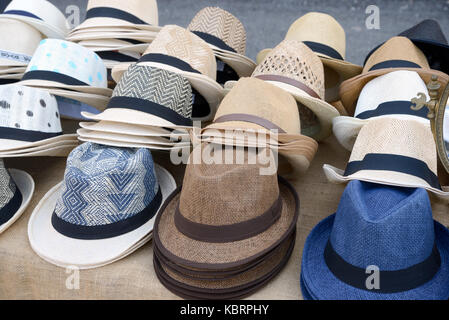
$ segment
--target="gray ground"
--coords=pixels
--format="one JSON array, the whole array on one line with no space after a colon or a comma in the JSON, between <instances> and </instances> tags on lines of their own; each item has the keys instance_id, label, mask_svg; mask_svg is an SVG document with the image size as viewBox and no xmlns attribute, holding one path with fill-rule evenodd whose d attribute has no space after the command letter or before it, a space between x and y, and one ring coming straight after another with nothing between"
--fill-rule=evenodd
<instances>
[{"instance_id":1,"label":"gray ground","mask_svg":"<svg viewBox=\"0 0 449 320\"><path fill-rule=\"evenodd\" d=\"M444 32L449 39L449 0L158 0L160 24L176 24L186 27L197 11L206 6L219 6L229 11L238 17L244 24L248 34L247 55L254 59L259 50L268 47L273 47L282 40L290 24L300 16L310 11L319 11L333 15L342 25L346 31L347 37L347 60L359 64L363 63L364 57L373 47L424 19L433 18L440 22ZM364 12L371 3L377 5L380 10L380 30L368 30L365 26L365 21L368 15ZM67 5L77 5L82 9L81 21L83 18L87 0L49 0L65 11Z\"/></svg>"}]
</instances>

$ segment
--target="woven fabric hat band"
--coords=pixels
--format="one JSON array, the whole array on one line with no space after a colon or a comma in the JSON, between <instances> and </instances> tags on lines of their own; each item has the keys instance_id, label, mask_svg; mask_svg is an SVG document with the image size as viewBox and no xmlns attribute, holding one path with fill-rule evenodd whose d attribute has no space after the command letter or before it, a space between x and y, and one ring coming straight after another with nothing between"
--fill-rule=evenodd
<instances>
[{"instance_id":1,"label":"woven fabric hat band","mask_svg":"<svg viewBox=\"0 0 449 320\"><path fill-rule=\"evenodd\" d=\"M240 113L236 113L234 114L229 114L221 116L213 121L215 122L213 123L221 123L225 122L236 121L247 122L259 125L268 130L276 130L280 133L285 133L285 131L281 128L275 124L270 121L254 115Z\"/></svg>"},{"instance_id":2,"label":"woven fabric hat band","mask_svg":"<svg viewBox=\"0 0 449 320\"><path fill-rule=\"evenodd\" d=\"M313 90L309 87L302 83L296 80L287 77L276 75L258 75L254 77L265 81L275 81L285 83L293 86L305 92L309 95L314 98L321 99L319 95Z\"/></svg>"}]
</instances>

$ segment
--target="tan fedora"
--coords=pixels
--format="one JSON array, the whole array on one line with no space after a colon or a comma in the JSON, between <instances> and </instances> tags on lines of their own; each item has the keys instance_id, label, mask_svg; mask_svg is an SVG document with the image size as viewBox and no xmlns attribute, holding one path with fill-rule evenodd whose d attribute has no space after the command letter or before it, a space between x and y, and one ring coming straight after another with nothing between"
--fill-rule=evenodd
<instances>
[{"instance_id":1,"label":"tan fedora","mask_svg":"<svg viewBox=\"0 0 449 320\"><path fill-rule=\"evenodd\" d=\"M336 108L324 100L325 90L323 65L317 55L303 43L295 40L284 40L266 56L265 60L260 63L255 70L252 76L268 82L277 86L285 90L294 96L297 101L303 124L302 129L304 134L310 136L319 141L324 139L332 134L332 119L338 116L339 113Z\"/></svg>"},{"instance_id":2,"label":"tan fedora","mask_svg":"<svg viewBox=\"0 0 449 320\"><path fill-rule=\"evenodd\" d=\"M440 186L437 175L437 152L430 125L415 120L390 118L378 118L370 121L360 130L345 171L336 168L326 164L323 167L325 174L329 181L336 183L343 183L353 180L359 180L388 185L426 189L441 198L449 199L449 193Z\"/></svg>"},{"instance_id":3,"label":"tan fedora","mask_svg":"<svg viewBox=\"0 0 449 320\"><path fill-rule=\"evenodd\" d=\"M343 82L340 87L340 93L341 101L350 115L354 114L356 102L362 89L367 82L377 77L396 70L405 70L416 71L421 77L425 83L429 82L432 75L438 75L438 80L442 85L443 89L449 81L449 76L440 71L430 69L428 62L424 53L407 38L403 37L393 37L386 42L375 51L371 55L365 64L361 75L354 77Z\"/></svg>"},{"instance_id":4,"label":"tan fedora","mask_svg":"<svg viewBox=\"0 0 449 320\"><path fill-rule=\"evenodd\" d=\"M301 41L312 49L320 58L323 64L325 73L326 101L332 102L338 100L338 88L340 83L345 80L361 73L363 67L345 61L346 51L346 36L343 27L331 16L324 13L314 12L310 12L297 19L289 28L285 37L286 40L296 40ZM271 49L264 49L257 55L257 64L261 63Z\"/></svg>"},{"instance_id":5,"label":"tan fedora","mask_svg":"<svg viewBox=\"0 0 449 320\"><path fill-rule=\"evenodd\" d=\"M204 161L195 162L195 152L210 152L211 144L201 144L194 149L187 166L182 188L178 188L165 203L155 222L153 235L155 245L160 252L171 261L184 266L212 270L232 268L243 265L255 260L271 251L285 241L295 230L299 212L299 201L295 190L287 181L277 176L276 172L261 174L261 169L268 167L257 160L251 165L249 159L261 155L254 149L245 149L242 164L236 164L236 153L232 150L227 150L233 153L232 164L208 164ZM275 155L268 149L259 150L273 161Z\"/></svg>"},{"instance_id":6,"label":"tan fedora","mask_svg":"<svg viewBox=\"0 0 449 320\"><path fill-rule=\"evenodd\" d=\"M244 27L240 20L229 12L218 7L205 7L197 13L190 23L187 29L200 37L209 44L216 54L217 58L221 60L235 70L240 77L250 76L256 66L255 62L245 56L246 46L246 32Z\"/></svg>"},{"instance_id":7,"label":"tan fedora","mask_svg":"<svg viewBox=\"0 0 449 320\"><path fill-rule=\"evenodd\" d=\"M177 73L183 76L189 80L195 92L195 103L205 100L205 105L200 113L191 117L195 120L210 120L214 117L216 110L224 95L222 86L216 82L216 63L214 55L212 51L206 42L194 34L183 28L173 25L166 25L159 33L155 40L150 44L142 57L137 63L139 65L144 65L163 69ZM112 69L112 78L118 83L130 64L123 63L116 66Z\"/></svg>"}]
</instances>

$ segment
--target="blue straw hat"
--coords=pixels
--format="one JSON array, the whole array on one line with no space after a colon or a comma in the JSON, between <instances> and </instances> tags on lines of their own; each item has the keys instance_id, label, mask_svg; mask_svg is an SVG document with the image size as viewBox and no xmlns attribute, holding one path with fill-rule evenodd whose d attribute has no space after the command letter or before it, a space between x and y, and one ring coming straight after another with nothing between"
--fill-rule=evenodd
<instances>
[{"instance_id":1,"label":"blue straw hat","mask_svg":"<svg viewBox=\"0 0 449 320\"><path fill-rule=\"evenodd\" d=\"M312 231L308 237L304 248L302 262L302 279L301 286L305 298L313 298L318 300L331 299L373 300L378 299L449 299L449 232L445 227L433 220L430 202L426 191L420 187L416 189L384 186L354 180L349 183L342 196L337 212L319 223Z\"/></svg>"}]
</instances>

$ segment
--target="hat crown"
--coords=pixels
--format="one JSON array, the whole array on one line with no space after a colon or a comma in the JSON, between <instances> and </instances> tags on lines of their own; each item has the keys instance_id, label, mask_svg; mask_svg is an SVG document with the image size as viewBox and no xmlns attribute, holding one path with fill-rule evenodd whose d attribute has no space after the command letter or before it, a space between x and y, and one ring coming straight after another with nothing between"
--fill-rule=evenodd
<instances>
[{"instance_id":1,"label":"hat crown","mask_svg":"<svg viewBox=\"0 0 449 320\"><path fill-rule=\"evenodd\" d=\"M296 134L301 132L299 113L295 99L288 93L284 90L259 79L253 78L242 78L237 81L232 89L223 99L217 111L215 118L216 119L225 115L239 113L253 115L269 121L285 131L287 133Z\"/></svg>"},{"instance_id":2,"label":"hat crown","mask_svg":"<svg viewBox=\"0 0 449 320\"><path fill-rule=\"evenodd\" d=\"M141 99L156 103L172 110L186 118L191 118L192 114L192 89L189 81L184 77L178 74L162 69L141 65L132 65L127 70L115 88L112 97L128 97Z\"/></svg>"},{"instance_id":3,"label":"hat crown","mask_svg":"<svg viewBox=\"0 0 449 320\"><path fill-rule=\"evenodd\" d=\"M417 72L404 70L391 72L373 79L364 86L359 96L354 115L354 117L365 111L375 109L382 103L393 101L410 101L420 93L424 93L429 100L428 91L426 85Z\"/></svg>"},{"instance_id":4,"label":"hat crown","mask_svg":"<svg viewBox=\"0 0 449 320\"><path fill-rule=\"evenodd\" d=\"M347 262L357 267L365 269L367 266L374 265L385 271L405 269L423 261L431 255L435 240L434 225L431 207L427 192L421 188L406 188L385 186L353 180L348 184L343 194L336 213L330 237L330 242L334 250Z\"/></svg>"},{"instance_id":5,"label":"hat crown","mask_svg":"<svg viewBox=\"0 0 449 320\"><path fill-rule=\"evenodd\" d=\"M317 55L302 42L294 40L284 40L277 46L273 50L269 52L265 58L256 68L252 76L255 77L262 75L273 75L285 77L299 82L312 90L322 99L324 99L325 88L324 87L324 70L323 65Z\"/></svg>"},{"instance_id":6,"label":"hat crown","mask_svg":"<svg viewBox=\"0 0 449 320\"><path fill-rule=\"evenodd\" d=\"M0 127L14 129L50 133L62 133L60 118L57 101L54 96L50 95L47 91L35 88L12 84L10 85L4 85L0 86Z\"/></svg>"},{"instance_id":7,"label":"hat crown","mask_svg":"<svg viewBox=\"0 0 449 320\"><path fill-rule=\"evenodd\" d=\"M297 19L288 29L285 39L288 40L295 40L304 42L308 41L323 44L332 48L338 52L344 59L346 51L346 36L343 28L334 17L324 13L316 12L310 12Z\"/></svg>"},{"instance_id":8,"label":"hat crown","mask_svg":"<svg viewBox=\"0 0 449 320\"><path fill-rule=\"evenodd\" d=\"M428 69L430 68L426 57L422 51L417 47L408 39L404 37L393 37L387 41L372 53L366 62L363 69L363 73L370 71L373 67L383 62L395 60L400 60L410 62L424 69Z\"/></svg>"},{"instance_id":9,"label":"hat crown","mask_svg":"<svg viewBox=\"0 0 449 320\"><path fill-rule=\"evenodd\" d=\"M181 215L193 222L215 226L230 225L250 220L260 216L270 209L279 197L279 188L276 174L262 175L259 169L268 167L257 160L260 152L267 152L264 156L274 157L270 149L264 149L258 153L253 149L222 149L215 150L212 144L204 144L194 150L187 166L180 198L179 208ZM214 151L219 152L223 159L233 159L233 164L224 164L216 165L207 163L203 160L195 165L194 154L199 151L208 155L213 155ZM237 164L236 153L243 153L243 164Z\"/></svg>"},{"instance_id":10,"label":"hat crown","mask_svg":"<svg viewBox=\"0 0 449 320\"><path fill-rule=\"evenodd\" d=\"M446 38L439 24L436 20L431 19L427 19L422 21L418 24L407 30L398 35L401 36L406 37L412 40L421 40L434 41L438 43L447 45L448 43Z\"/></svg>"},{"instance_id":11,"label":"hat crown","mask_svg":"<svg viewBox=\"0 0 449 320\"><path fill-rule=\"evenodd\" d=\"M106 225L132 217L144 210L155 197L159 189L159 186L151 153L146 149L118 148L89 143L84 143L72 151L68 158L60 195L56 203L55 212L58 217L69 223L84 226L93 226Z\"/></svg>"},{"instance_id":12,"label":"hat crown","mask_svg":"<svg viewBox=\"0 0 449 320\"><path fill-rule=\"evenodd\" d=\"M16 192L17 188L15 183L14 181L7 170L4 165L3 159L0 159L0 211L10 202Z\"/></svg>"},{"instance_id":13,"label":"hat crown","mask_svg":"<svg viewBox=\"0 0 449 320\"><path fill-rule=\"evenodd\" d=\"M163 54L177 58L187 63L202 74L208 76L214 80L216 79L216 62L214 54L207 43L196 35L185 29L174 25L167 25L160 31L155 39L148 47L144 54Z\"/></svg>"},{"instance_id":14,"label":"hat crown","mask_svg":"<svg viewBox=\"0 0 449 320\"><path fill-rule=\"evenodd\" d=\"M4 51L9 51L15 53L25 54L29 56L33 56L34 51L35 51L43 37L43 35L37 30L28 24L18 20L2 18L0 21L0 37L2 40L0 45L0 49ZM10 60L12 66L19 61L14 60ZM20 34L20 37L11 36L12 33L16 34ZM25 65L29 62L24 62Z\"/></svg>"},{"instance_id":15,"label":"hat crown","mask_svg":"<svg viewBox=\"0 0 449 320\"><path fill-rule=\"evenodd\" d=\"M187 29L191 31L196 31L210 34L220 39L233 49L238 53L244 55L246 50L246 31L241 21L229 12L218 7L205 7L196 14L189 25Z\"/></svg>"}]
</instances>

